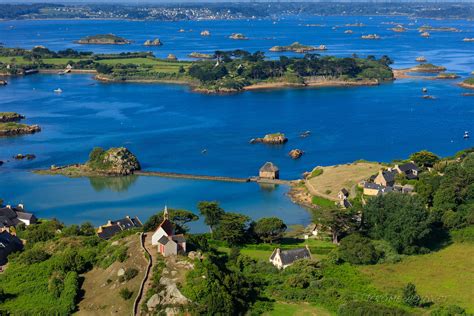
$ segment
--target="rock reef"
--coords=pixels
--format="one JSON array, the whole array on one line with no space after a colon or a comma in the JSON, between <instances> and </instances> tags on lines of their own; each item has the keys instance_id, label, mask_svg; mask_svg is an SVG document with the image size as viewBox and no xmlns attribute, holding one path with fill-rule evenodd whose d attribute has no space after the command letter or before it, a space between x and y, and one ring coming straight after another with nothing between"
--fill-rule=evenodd
<instances>
[{"instance_id":1,"label":"rock reef","mask_svg":"<svg viewBox=\"0 0 474 316\"><path fill-rule=\"evenodd\" d=\"M161 46L164 44L159 40L161 39L156 38L153 40L146 40L143 45L146 46Z\"/></svg>"},{"instance_id":2,"label":"rock reef","mask_svg":"<svg viewBox=\"0 0 474 316\"><path fill-rule=\"evenodd\" d=\"M266 135L262 138L254 138L249 142L253 144L258 143L271 144L273 145L284 144L288 141L288 138L286 138L285 134L281 133L275 133L271 134Z\"/></svg>"},{"instance_id":3,"label":"rock reef","mask_svg":"<svg viewBox=\"0 0 474 316\"><path fill-rule=\"evenodd\" d=\"M128 40L119 36L117 36L113 34L97 34L99 35L94 35L85 37L77 41L76 43L81 44L93 44L112 45L120 45L129 44L132 42Z\"/></svg>"},{"instance_id":4,"label":"rock reef","mask_svg":"<svg viewBox=\"0 0 474 316\"><path fill-rule=\"evenodd\" d=\"M299 42L295 42L290 45L286 46L273 46L270 50L270 51L275 52L285 52L290 51L298 53L304 53L317 50L322 51L327 50L327 48L325 45L313 46L300 44Z\"/></svg>"}]
</instances>

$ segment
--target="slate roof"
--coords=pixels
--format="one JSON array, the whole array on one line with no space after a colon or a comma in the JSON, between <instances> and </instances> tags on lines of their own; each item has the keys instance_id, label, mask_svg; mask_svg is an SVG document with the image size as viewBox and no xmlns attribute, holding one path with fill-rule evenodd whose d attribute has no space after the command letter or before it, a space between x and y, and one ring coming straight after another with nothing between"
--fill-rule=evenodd
<instances>
[{"instance_id":1,"label":"slate roof","mask_svg":"<svg viewBox=\"0 0 474 316\"><path fill-rule=\"evenodd\" d=\"M260 169L261 172L275 172L279 171L279 168L271 162L266 162Z\"/></svg>"},{"instance_id":2,"label":"slate roof","mask_svg":"<svg viewBox=\"0 0 474 316\"><path fill-rule=\"evenodd\" d=\"M410 162L398 166L399 170L406 173L408 171L414 170L418 171L418 168L416 164L412 162Z\"/></svg>"},{"instance_id":3,"label":"slate roof","mask_svg":"<svg viewBox=\"0 0 474 316\"><path fill-rule=\"evenodd\" d=\"M394 182L395 180L395 176L398 174L397 171L393 170L392 171L384 170L386 171L382 171L382 175L387 182Z\"/></svg>"},{"instance_id":4,"label":"slate roof","mask_svg":"<svg viewBox=\"0 0 474 316\"><path fill-rule=\"evenodd\" d=\"M29 213L17 211L16 213L18 218L21 219L26 220L33 221L33 222L37 220L33 213Z\"/></svg>"},{"instance_id":5,"label":"slate roof","mask_svg":"<svg viewBox=\"0 0 474 316\"><path fill-rule=\"evenodd\" d=\"M292 263L297 260L302 259L311 258L311 254L307 248L300 248L298 249L294 249L281 251L280 254L281 260L283 265L287 265Z\"/></svg>"},{"instance_id":6,"label":"slate roof","mask_svg":"<svg viewBox=\"0 0 474 316\"><path fill-rule=\"evenodd\" d=\"M168 219L164 219L162 223L159 225L157 229L159 229L161 227L167 234L168 235L173 235L174 233L174 227L172 223Z\"/></svg>"},{"instance_id":7,"label":"slate roof","mask_svg":"<svg viewBox=\"0 0 474 316\"><path fill-rule=\"evenodd\" d=\"M2 207L4 208L0 208L0 227L3 226L15 226L21 223L20 219L27 220L34 222L36 221L36 217L32 214L30 213L24 212L23 208L17 207Z\"/></svg>"},{"instance_id":8,"label":"slate roof","mask_svg":"<svg viewBox=\"0 0 474 316\"><path fill-rule=\"evenodd\" d=\"M372 182L366 182L365 181L364 188L371 189L380 190L384 187L382 186Z\"/></svg>"},{"instance_id":9,"label":"slate roof","mask_svg":"<svg viewBox=\"0 0 474 316\"><path fill-rule=\"evenodd\" d=\"M125 218L110 222L113 224L111 225L120 225L123 230L131 229L132 228L137 227L141 227L142 225L138 217L133 218L127 217L125 217Z\"/></svg>"},{"instance_id":10,"label":"slate roof","mask_svg":"<svg viewBox=\"0 0 474 316\"><path fill-rule=\"evenodd\" d=\"M19 238L16 237L5 231L0 233L0 265L2 265L6 263L7 259L7 257L10 253L21 250L23 247L23 245Z\"/></svg>"},{"instance_id":11,"label":"slate roof","mask_svg":"<svg viewBox=\"0 0 474 316\"><path fill-rule=\"evenodd\" d=\"M120 233L122 230L120 226L118 225L113 225L109 226L102 226L102 231L100 232L98 232L98 237L99 237L106 240L111 238L118 233Z\"/></svg>"},{"instance_id":12,"label":"slate roof","mask_svg":"<svg viewBox=\"0 0 474 316\"><path fill-rule=\"evenodd\" d=\"M175 235L171 236L172 240L178 243L182 243L186 242L186 240L183 234L178 234L180 235Z\"/></svg>"},{"instance_id":13,"label":"slate roof","mask_svg":"<svg viewBox=\"0 0 474 316\"><path fill-rule=\"evenodd\" d=\"M162 236L158 241L158 243L165 245L170 241L168 237L166 236Z\"/></svg>"},{"instance_id":14,"label":"slate roof","mask_svg":"<svg viewBox=\"0 0 474 316\"><path fill-rule=\"evenodd\" d=\"M348 196L349 195L349 191L345 188L342 188L340 191L343 195Z\"/></svg>"}]
</instances>

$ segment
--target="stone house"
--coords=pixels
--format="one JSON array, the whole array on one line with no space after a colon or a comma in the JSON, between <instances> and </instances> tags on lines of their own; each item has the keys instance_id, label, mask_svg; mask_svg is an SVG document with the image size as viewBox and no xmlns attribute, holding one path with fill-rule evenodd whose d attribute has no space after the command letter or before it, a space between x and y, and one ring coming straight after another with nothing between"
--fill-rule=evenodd
<instances>
[{"instance_id":1,"label":"stone house","mask_svg":"<svg viewBox=\"0 0 474 316\"><path fill-rule=\"evenodd\" d=\"M32 213L26 212L23 204L19 204L15 207L8 205L4 207L0 208L0 231L10 231L10 227L15 227L22 223L27 226L37 223L37 218Z\"/></svg>"},{"instance_id":2,"label":"stone house","mask_svg":"<svg viewBox=\"0 0 474 316\"><path fill-rule=\"evenodd\" d=\"M398 173L396 170L392 169L387 169L389 170L381 170L375 178L373 182L376 184L387 187L392 187L395 183L395 178Z\"/></svg>"},{"instance_id":3,"label":"stone house","mask_svg":"<svg viewBox=\"0 0 474 316\"><path fill-rule=\"evenodd\" d=\"M392 187L388 187L378 184L370 182L365 182L364 185L363 190L363 194L369 196L375 196L393 191Z\"/></svg>"},{"instance_id":4,"label":"stone house","mask_svg":"<svg viewBox=\"0 0 474 316\"><path fill-rule=\"evenodd\" d=\"M302 248L287 250L281 250L280 248L276 248L273 252L269 259L270 263L271 263L279 269L284 269L292 264L296 261L302 259L311 259L311 255L308 245L307 247Z\"/></svg>"},{"instance_id":5,"label":"stone house","mask_svg":"<svg viewBox=\"0 0 474 316\"><path fill-rule=\"evenodd\" d=\"M349 192L346 188L342 188L338 193L338 197L340 200L344 200L344 199L348 198L350 193Z\"/></svg>"},{"instance_id":6,"label":"stone house","mask_svg":"<svg viewBox=\"0 0 474 316\"><path fill-rule=\"evenodd\" d=\"M267 162L260 168L259 172L259 176L260 178L269 179L279 179L279 168L271 162Z\"/></svg>"},{"instance_id":7,"label":"stone house","mask_svg":"<svg viewBox=\"0 0 474 316\"><path fill-rule=\"evenodd\" d=\"M417 179L418 177L419 170L417 166L414 162L410 162L400 165L395 165L395 168L394 168L398 173L403 174L405 175L408 180Z\"/></svg>"},{"instance_id":8,"label":"stone house","mask_svg":"<svg viewBox=\"0 0 474 316\"><path fill-rule=\"evenodd\" d=\"M97 233L98 237L107 240L111 238L115 235L123 231L138 227L143 227L142 223L138 217L131 218L130 216L126 216L125 218L113 221L109 220L106 225L99 226Z\"/></svg>"}]
</instances>

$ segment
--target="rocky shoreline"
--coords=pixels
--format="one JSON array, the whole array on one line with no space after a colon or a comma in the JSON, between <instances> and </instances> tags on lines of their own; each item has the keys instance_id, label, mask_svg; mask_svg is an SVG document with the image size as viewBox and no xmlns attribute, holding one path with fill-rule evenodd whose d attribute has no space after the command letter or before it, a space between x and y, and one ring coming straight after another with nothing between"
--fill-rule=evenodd
<instances>
[{"instance_id":1,"label":"rocky shoreline","mask_svg":"<svg viewBox=\"0 0 474 316\"><path fill-rule=\"evenodd\" d=\"M41 131L41 129L39 125L32 125L20 124L12 122L8 122L10 123L0 123L0 136L2 137L17 136L29 134L33 134Z\"/></svg>"},{"instance_id":2,"label":"rocky shoreline","mask_svg":"<svg viewBox=\"0 0 474 316\"><path fill-rule=\"evenodd\" d=\"M459 82L459 86L463 88L470 89L474 89L474 84L470 84L465 82L461 82L460 84Z\"/></svg>"}]
</instances>

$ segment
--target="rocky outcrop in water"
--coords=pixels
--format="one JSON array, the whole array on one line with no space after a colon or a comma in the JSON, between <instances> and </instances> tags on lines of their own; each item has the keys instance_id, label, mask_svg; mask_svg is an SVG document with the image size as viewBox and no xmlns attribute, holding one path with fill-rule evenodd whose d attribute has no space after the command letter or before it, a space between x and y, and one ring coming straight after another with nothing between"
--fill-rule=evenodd
<instances>
[{"instance_id":1,"label":"rocky outcrop in water","mask_svg":"<svg viewBox=\"0 0 474 316\"><path fill-rule=\"evenodd\" d=\"M13 157L16 160L25 160L23 159L32 160L36 158L37 157L33 154L18 154Z\"/></svg>"},{"instance_id":2,"label":"rocky outcrop in water","mask_svg":"<svg viewBox=\"0 0 474 316\"><path fill-rule=\"evenodd\" d=\"M14 122L19 121L25 118L26 117L22 115L14 112L0 112L0 122Z\"/></svg>"},{"instance_id":3,"label":"rocky outcrop in water","mask_svg":"<svg viewBox=\"0 0 474 316\"><path fill-rule=\"evenodd\" d=\"M128 175L133 174L133 172L141 169L139 162L135 155L126 148L124 147L117 148L111 148L106 151L100 148L96 148L91 152L89 161L86 164L90 169L96 171L105 173L113 175Z\"/></svg>"},{"instance_id":4,"label":"rocky outcrop in water","mask_svg":"<svg viewBox=\"0 0 474 316\"><path fill-rule=\"evenodd\" d=\"M0 123L0 136L15 136L29 134L33 134L38 132L42 130L41 129L38 125L30 125L20 124L12 122L8 122L10 123Z\"/></svg>"},{"instance_id":5,"label":"rocky outcrop in water","mask_svg":"<svg viewBox=\"0 0 474 316\"><path fill-rule=\"evenodd\" d=\"M147 40L144 42L144 46L161 46L164 44L159 40L161 39L156 38L153 40Z\"/></svg>"},{"instance_id":6,"label":"rocky outcrop in water","mask_svg":"<svg viewBox=\"0 0 474 316\"><path fill-rule=\"evenodd\" d=\"M294 149L289 152L289 156L293 159L297 159L301 157L304 153L302 150L298 149Z\"/></svg>"},{"instance_id":7,"label":"rocky outcrop in water","mask_svg":"<svg viewBox=\"0 0 474 316\"><path fill-rule=\"evenodd\" d=\"M266 135L262 138L255 138L250 141L250 143L254 144L255 143L260 143L271 144L275 145L282 144L286 143L288 140L283 133L276 133L272 134L268 134Z\"/></svg>"},{"instance_id":8,"label":"rocky outcrop in water","mask_svg":"<svg viewBox=\"0 0 474 316\"><path fill-rule=\"evenodd\" d=\"M97 34L99 35L94 35L85 37L77 41L76 43L81 44L92 44L111 45L118 45L129 44L132 42L128 40L119 36L117 36L113 34Z\"/></svg>"}]
</instances>

